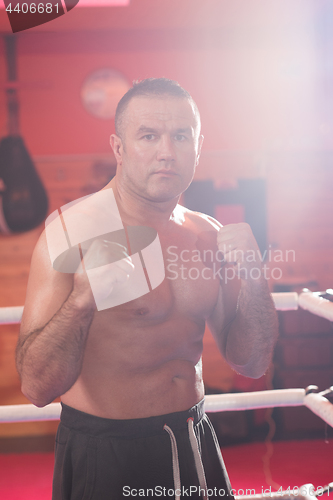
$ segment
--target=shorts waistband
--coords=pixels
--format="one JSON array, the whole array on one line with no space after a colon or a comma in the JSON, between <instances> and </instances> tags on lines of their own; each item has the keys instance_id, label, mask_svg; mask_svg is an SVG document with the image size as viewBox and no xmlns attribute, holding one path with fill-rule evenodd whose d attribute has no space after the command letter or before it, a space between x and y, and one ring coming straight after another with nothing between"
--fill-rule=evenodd
<instances>
[{"instance_id":1,"label":"shorts waistband","mask_svg":"<svg viewBox=\"0 0 333 500\"><path fill-rule=\"evenodd\" d=\"M166 423L173 431L182 429L188 427L187 420L192 417L194 426L200 422L204 416L204 399L188 410L162 415L136 419L127 419L121 420L104 418L92 415L75 409L62 403L61 423L67 427L74 430L95 436L130 437L142 437L165 433L163 428Z\"/></svg>"}]
</instances>

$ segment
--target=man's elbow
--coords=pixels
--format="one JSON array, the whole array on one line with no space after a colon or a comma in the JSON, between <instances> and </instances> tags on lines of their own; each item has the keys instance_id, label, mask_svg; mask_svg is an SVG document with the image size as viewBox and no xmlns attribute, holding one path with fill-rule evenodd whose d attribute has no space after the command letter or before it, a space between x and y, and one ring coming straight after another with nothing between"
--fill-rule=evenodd
<instances>
[{"instance_id":1,"label":"man's elbow","mask_svg":"<svg viewBox=\"0 0 333 500\"><path fill-rule=\"evenodd\" d=\"M37 391L30 387L26 384L22 382L21 387L21 391L23 394L31 403L40 408L44 407L52 402L55 398L49 394L44 394L41 392Z\"/></svg>"},{"instance_id":2,"label":"man's elbow","mask_svg":"<svg viewBox=\"0 0 333 500\"><path fill-rule=\"evenodd\" d=\"M266 372L268 368L269 365L261 366L255 363L249 363L245 365L239 365L231 364L231 367L238 373L243 376L254 379L258 379L262 377Z\"/></svg>"}]
</instances>

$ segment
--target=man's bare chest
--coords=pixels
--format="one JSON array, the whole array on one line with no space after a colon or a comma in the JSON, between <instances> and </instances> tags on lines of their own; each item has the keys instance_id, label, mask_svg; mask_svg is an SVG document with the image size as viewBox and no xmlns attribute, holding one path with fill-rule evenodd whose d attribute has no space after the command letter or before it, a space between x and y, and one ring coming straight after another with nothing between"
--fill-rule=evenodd
<instances>
[{"instance_id":1,"label":"man's bare chest","mask_svg":"<svg viewBox=\"0 0 333 500\"><path fill-rule=\"evenodd\" d=\"M175 239L171 238L162 240L162 245L165 269L165 276L164 285L170 292L181 310L191 312L205 318L209 315L216 302L220 283L220 263L216 262L216 257L214 249L211 245L202 245L196 235L192 235L189 237Z\"/></svg>"},{"instance_id":2,"label":"man's bare chest","mask_svg":"<svg viewBox=\"0 0 333 500\"><path fill-rule=\"evenodd\" d=\"M204 241L193 232L181 230L159 235L159 240L163 256L164 280L159 286L131 303L125 309L136 317L143 317L160 322L176 316L183 316L189 319L200 320L207 320L216 304L219 292L221 263L216 260L216 249L215 238Z\"/></svg>"},{"instance_id":3,"label":"man's bare chest","mask_svg":"<svg viewBox=\"0 0 333 500\"><path fill-rule=\"evenodd\" d=\"M195 233L183 231L178 231L167 234L159 234L159 241L163 258L159 264L163 265L164 271L164 280L156 287L149 286L147 293L143 293L137 298L105 311L103 316L113 316L119 319L124 318L126 324L133 322L137 325L141 324L145 326L160 324L169 320L185 318L189 320L198 321L206 320L212 312L217 302L220 284L220 273L221 265L216 259L216 253L214 245L210 242L202 242ZM143 265L147 280L149 285L155 279L151 271L154 267L145 258ZM150 259L155 259L153 254Z\"/></svg>"}]
</instances>

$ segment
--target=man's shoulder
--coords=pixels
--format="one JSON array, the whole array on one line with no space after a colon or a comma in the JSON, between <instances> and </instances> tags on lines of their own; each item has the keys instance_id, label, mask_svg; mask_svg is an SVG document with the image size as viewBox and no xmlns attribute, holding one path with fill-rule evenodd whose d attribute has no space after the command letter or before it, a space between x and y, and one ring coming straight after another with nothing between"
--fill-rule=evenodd
<instances>
[{"instance_id":1,"label":"man's shoulder","mask_svg":"<svg viewBox=\"0 0 333 500\"><path fill-rule=\"evenodd\" d=\"M195 228L202 231L213 231L218 232L222 226L222 224L212 217L206 214L200 212L196 212L188 209L180 205L177 205L177 209L178 213L183 219L185 227L191 225Z\"/></svg>"}]
</instances>

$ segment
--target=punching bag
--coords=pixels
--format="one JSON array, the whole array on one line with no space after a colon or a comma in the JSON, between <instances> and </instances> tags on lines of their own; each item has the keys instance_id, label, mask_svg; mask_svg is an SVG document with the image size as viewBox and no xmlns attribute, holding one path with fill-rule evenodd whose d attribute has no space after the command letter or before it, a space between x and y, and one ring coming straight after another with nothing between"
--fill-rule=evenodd
<instances>
[{"instance_id":1,"label":"punching bag","mask_svg":"<svg viewBox=\"0 0 333 500\"><path fill-rule=\"evenodd\" d=\"M0 144L0 233L22 232L30 230L39 225L47 215L48 205L47 195L27 149L19 132L19 104L17 92L16 45L15 35L6 35L5 40L6 57L8 78L6 92L8 115L8 131L9 135L1 139Z\"/></svg>"},{"instance_id":2,"label":"punching bag","mask_svg":"<svg viewBox=\"0 0 333 500\"><path fill-rule=\"evenodd\" d=\"M48 200L47 195L22 138L19 135L4 137L0 142L0 178L3 180L4 188L1 193L2 217L5 223L2 228L2 232L22 232L30 230L39 225L46 218L48 207ZM1 231L1 221L0 223L0 233Z\"/></svg>"}]
</instances>

